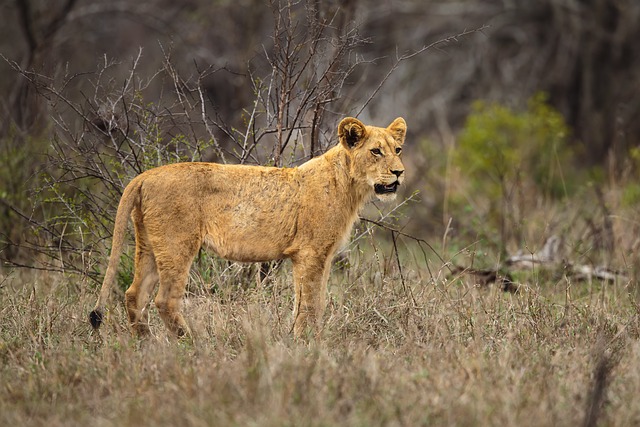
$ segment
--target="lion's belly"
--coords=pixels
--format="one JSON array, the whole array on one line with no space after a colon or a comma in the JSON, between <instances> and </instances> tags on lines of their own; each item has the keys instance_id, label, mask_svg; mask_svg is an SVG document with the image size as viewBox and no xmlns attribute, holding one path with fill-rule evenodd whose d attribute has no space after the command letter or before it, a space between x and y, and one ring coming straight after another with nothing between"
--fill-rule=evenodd
<instances>
[{"instance_id":1,"label":"lion's belly","mask_svg":"<svg viewBox=\"0 0 640 427\"><path fill-rule=\"evenodd\" d=\"M230 260L246 262L258 262L284 258L295 236L295 216L290 212L285 213L278 210L268 211L255 209L250 205L238 205L218 215L209 222L203 243L222 257Z\"/></svg>"},{"instance_id":2,"label":"lion's belly","mask_svg":"<svg viewBox=\"0 0 640 427\"><path fill-rule=\"evenodd\" d=\"M219 256L228 260L244 262L261 262L284 258L287 246L283 239L270 239L259 236L255 233L243 233L239 234L227 231L213 234L207 234L204 239L204 246L213 251Z\"/></svg>"}]
</instances>

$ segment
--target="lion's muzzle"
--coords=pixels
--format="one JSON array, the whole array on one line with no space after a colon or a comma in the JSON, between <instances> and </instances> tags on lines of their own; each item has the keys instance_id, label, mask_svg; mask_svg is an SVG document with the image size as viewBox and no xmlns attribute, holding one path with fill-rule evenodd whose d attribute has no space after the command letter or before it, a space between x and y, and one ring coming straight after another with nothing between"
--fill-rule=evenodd
<instances>
[{"instance_id":1,"label":"lion's muzzle","mask_svg":"<svg viewBox=\"0 0 640 427\"><path fill-rule=\"evenodd\" d=\"M397 189L399 185L399 181L396 180L396 181L390 184L376 184L374 185L374 189L375 193L379 195L383 194L396 193Z\"/></svg>"}]
</instances>

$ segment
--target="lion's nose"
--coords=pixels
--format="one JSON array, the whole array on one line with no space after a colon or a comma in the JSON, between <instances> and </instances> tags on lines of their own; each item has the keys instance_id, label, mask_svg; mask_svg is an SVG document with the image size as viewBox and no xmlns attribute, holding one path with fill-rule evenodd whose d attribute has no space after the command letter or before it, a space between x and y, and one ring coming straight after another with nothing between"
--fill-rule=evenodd
<instances>
[{"instance_id":1,"label":"lion's nose","mask_svg":"<svg viewBox=\"0 0 640 427\"><path fill-rule=\"evenodd\" d=\"M396 177L400 177L403 174L404 170L391 170L391 173L395 175Z\"/></svg>"}]
</instances>

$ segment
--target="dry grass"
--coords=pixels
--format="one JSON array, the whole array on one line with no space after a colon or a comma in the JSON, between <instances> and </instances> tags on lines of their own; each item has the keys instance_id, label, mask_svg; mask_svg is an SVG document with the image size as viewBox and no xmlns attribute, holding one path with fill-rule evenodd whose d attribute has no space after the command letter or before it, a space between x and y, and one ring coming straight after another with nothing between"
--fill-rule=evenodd
<instances>
[{"instance_id":1,"label":"dry grass","mask_svg":"<svg viewBox=\"0 0 640 427\"><path fill-rule=\"evenodd\" d=\"M566 280L538 283L534 273L517 294L506 294L493 289L479 289L464 281L447 279L443 271L433 270L434 280L422 271L404 268L404 286L394 269L384 269L370 259L333 273L323 336L312 344L294 341L289 333L292 298L287 264L268 286L219 289L213 297L194 281L185 309L196 336L193 342L170 341L152 309L152 339L141 342L129 336L119 299L99 337L91 333L86 317L94 302L96 291L91 285L61 275L13 272L0 278L0 425L80 425L107 426L151 425L218 426L232 425L291 426L462 425L630 425L640 423L640 404L636 398L640 385L640 355L638 307L627 285L571 284Z\"/></svg>"}]
</instances>

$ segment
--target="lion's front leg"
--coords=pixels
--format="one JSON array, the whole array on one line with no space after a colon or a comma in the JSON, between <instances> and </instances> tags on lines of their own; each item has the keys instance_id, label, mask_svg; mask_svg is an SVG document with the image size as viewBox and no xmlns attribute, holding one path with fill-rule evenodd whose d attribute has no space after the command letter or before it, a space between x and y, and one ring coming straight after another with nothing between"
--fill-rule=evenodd
<instances>
[{"instance_id":1,"label":"lion's front leg","mask_svg":"<svg viewBox=\"0 0 640 427\"><path fill-rule=\"evenodd\" d=\"M293 266L295 293L294 320L293 328L295 337L304 337L307 333L314 334L319 333L319 328L325 308L326 300L327 285L330 268L330 257L319 257L316 255L309 255L305 257L299 256L293 260Z\"/></svg>"}]
</instances>

